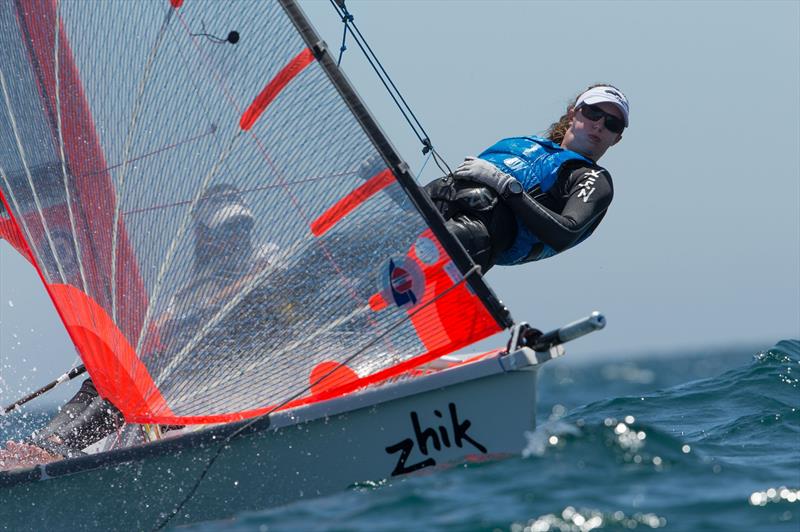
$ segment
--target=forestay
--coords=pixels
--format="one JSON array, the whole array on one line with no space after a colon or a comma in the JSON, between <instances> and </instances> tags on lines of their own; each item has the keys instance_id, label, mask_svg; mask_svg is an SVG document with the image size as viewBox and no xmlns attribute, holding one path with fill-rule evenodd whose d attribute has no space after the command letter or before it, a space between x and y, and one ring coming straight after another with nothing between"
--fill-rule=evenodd
<instances>
[{"instance_id":1,"label":"forestay","mask_svg":"<svg viewBox=\"0 0 800 532\"><path fill-rule=\"evenodd\" d=\"M0 2L0 168L3 204L2 233L32 259L98 390L134 422L199 423L235 420L290 406L333 397L391 377L509 326L510 318L474 269L340 73L297 8L291 2L173 0L101 2L37 0Z\"/></svg>"}]
</instances>

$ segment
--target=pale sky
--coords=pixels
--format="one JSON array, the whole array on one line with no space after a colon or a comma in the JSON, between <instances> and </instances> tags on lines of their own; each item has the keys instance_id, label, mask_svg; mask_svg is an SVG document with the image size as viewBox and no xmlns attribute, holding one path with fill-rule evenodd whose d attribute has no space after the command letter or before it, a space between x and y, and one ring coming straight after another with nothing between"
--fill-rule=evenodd
<instances>
[{"instance_id":1,"label":"pale sky","mask_svg":"<svg viewBox=\"0 0 800 532\"><path fill-rule=\"evenodd\" d=\"M800 2L575 2L347 1L355 20L431 136L435 146L454 168L465 155L474 155L503 137L541 133L564 112L567 102L592 83L609 82L624 90L631 103L630 128L600 162L612 173L616 195L606 218L591 238L570 251L538 263L492 269L487 280L517 319L547 330L599 309L608 317L608 328L570 346L570 357L637 356L688 349L702 350L739 344L768 347L783 338L800 337ZM3 401L62 374L75 360L75 353L33 269L5 243L0 243L0 397ZM342 67L414 172L424 163L417 142L350 38ZM336 55L341 41L341 23L327 0L300 3ZM427 182L439 174L430 162L420 181ZM505 343L505 335L478 344L487 348Z\"/></svg>"}]
</instances>

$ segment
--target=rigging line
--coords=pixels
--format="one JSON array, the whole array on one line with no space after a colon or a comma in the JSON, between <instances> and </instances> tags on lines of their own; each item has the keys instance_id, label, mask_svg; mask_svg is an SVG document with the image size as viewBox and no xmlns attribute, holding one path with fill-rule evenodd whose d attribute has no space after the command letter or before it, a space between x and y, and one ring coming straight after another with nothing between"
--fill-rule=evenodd
<instances>
[{"instance_id":1,"label":"rigging line","mask_svg":"<svg viewBox=\"0 0 800 532\"><path fill-rule=\"evenodd\" d=\"M333 1L335 0L329 0L338 13L340 8L349 18L349 20L343 19L346 29L350 29L351 33L372 67L376 72L386 88L391 93L392 92L383 80L384 76L401 101L421 132L422 132L422 137L415 131L420 141L423 145L423 153L427 153L432 147L431 141L429 136L398 88L391 78L386 70L366 39L360 31L344 5L340 6ZM372 61L373 58L380 69L379 73ZM405 118L405 113L398 103L398 105ZM407 116L406 120L410 122Z\"/></svg>"},{"instance_id":2,"label":"rigging line","mask_svg":"<svg viewBox=\"0 0 800 532\"><path fill-rule=\"evenodd\" d=\"M137 340L135 351L138 355L149 326L158 296L163 285L163 280L173 260L176 251L189 223L193 211L205 191L208 184L221 168L233 150L234 146L243 133L239 132L232 137L226 149L222 151L219 158L203 179L198 187L189 209L186 210L178 230L171 242L158 274L156 282L150 295L144 321Z\"/></svg>"},{"instance_id":3,"label":"rigging line","mask_svg":"<svg viewBox=\"0 0 800 532\"><path fill-rule=\"evenodd\" d=\"M453 175L452 170L447 163L431 145L431 152L433 156L434 161L439 169L446 175Z\"/></svg>"},{"instance_id":4,"label":"rigging line","mask_svg":"<svg viewBox=\"0 0 800 532\"><path fill-rule=\"evenodd\" d=\"M289 183L266 152L255 133L252 129L250 133L256 144L270 168L273 170L278 179L279 183L284 189L299 215L308 222L308 216L300 207L298 198L293 194L289 188ZM219 76L215 69L211 66L207 60L206 54L196 43L194 38L192 41L199 53L199 55L206 63L213 74L218 84L226 95L232 107L240 114L242 114L236 102L230 94L227 86ZM341 277L347 279L323 242L318 240L320 246L325 257L333 266ZM180 12L176 15L188 34L192 33L184 20ZM357 300L357 296L354 288L352 284L348 284L348 288L352 297Z\"/></svg>"},{"instance_id":5,"label":"rigging line","mask_svg":"<svg viewBox=\"0 0 800 532\"><path fill-rule=\"evenodd\" d=\"M237 31L231 31L224 39L215 35L207 33L205 26L204 21L201 20L202 33L193 33L189 36L196 37L206 37L210 41L216 44L226 44L224 43L236 44L239 40L240 36Z\"/></svg>"},{"instance_id":6,"label":"rigging line","mask_svg":"<svg viewBox=\"0 0 800 532\"><path fill-rule=\"evenodd\" d=\"M128 158L136 127L145 89L150 76L150 72L172 16L174 9L169 9L160 29L155 43L148 57L139 85L134 103L134 107L128 129L128 134L124 145L122 154L123 164L119 176L118 186L113 188L120 190L115 199L114 214L112 222L111 278L112 302L112 320L117 323L117 295L116 279L118 227L121 205L124 200L124 185L128 162Z\"/></svg>"},{"instance_id":7,"label":"rigging line","mask_svg":"<svg viewBox=\"0 0 800 532\"><path fill-rule=\"evenodd\" d=\"M284 189L299 215L309 223L309 216L301 209L299 200L295 194L293 194L289 188L289 183L266 152L254 131L249 132L267 163L274 172L278 179L279 183ZM242 114L238 106L228 91L227 85L220 79L217 72L210 65L209 68L214 74L214 76L228 98L233 108L236 109L238 114ZM325 256L341 276L346 279L343 273L332 257L329 251L321 241L318 241ZM180 13L178 12L178 19L184 27L187 33L192 34ZM195 43L195 46L203 59L207 64L206 55ZM348 287L353 298L357 300L357 296L351 283ZM196 39L192 39L193 43Z\"/></svg>"},{"instance_id":8,"label":"rigging line","mask_svg":"<svg viewBox=\"0 0 800 532\"><path fill-rule=\"evenodd\" d=\"M342 7L345 14L342 17L343 26L343 30L342 43L340 47L338 60L337 61L337 66L340 66L343 55L347 48L346 44L347 28L347 22L353 22L353 16L347 12L346 8L343 3Z\"/></svg>"},{"instance_id":9,"label":"rigging line","mask_svg":"<svg viewBox=\"0 0 800 532\"><path fill-rule=\"evenodd\" d=\"M66 165L66 160L62 124L62 117L60 95L60 64L59 60L60 44L60 14L61 4L60 0L56 0L55 12L54 47L54 65L56 125L60 154L60 159L69 220L72 233L72 242L75 249L75 260L79 271L84 294L89 294L89 289L84 268L80 238L76 229L75 218L72 207L72 201L70 191L70 185ZM75 366L82 358L76 348L76 355L71 365ZM95 313L91 312L91 317L94 327L97 328ZM54 257L58 250L52 249ZM65 278L65 285L69 282Z\"/></svg>"},{"instance_id":10,"label":"rigging line","mask_svg":"<svg viewBox=\"0 0 800 532\"><path fill-rule=\"evenodd\" d=\"M400 111L403 116L420 142L424 146L423 151L427 152L428 146L430 142L423 128L419 125L419 129L422 131L422 135L417 131L417 127L411 120L401 104L398 100L398 95L405 104L405 101L395 87L395 91L399 94L396 96L379 70L375 65L376 61L380 66L380 62L375 57L375 63L365 48L366 42L362 44L357 35L351 30L349 30L370 65L373 69ZM339 12L338 8L333 0L330 0L335 9ZM345 22L346 29L349 29L349 23ZM413 117L417 123L416 117ZM380 69L383 69L382 64ZM385 75L388 79L388 74ZM408 107L406 103L406 109Z\"/></svg>"},{"instance_id":11,"label":"rigging line","mask_svg":"<svg viewBox=\"0 0 800 532\"><path fill-rule=\"evenodd\" d=\"M358 169L353 171L341 172L294 180L288 184L293 185L305 184L330 179L358 174ZM154 205L150 206L123 212L126 216L157 210L170 208L190 204L192 200L185 200L166 204ZM259 192L282 187L282 183L243 188L239 191L243 194L254 192Z\"/></svg>"},{"instance_id":12,"label":"rigging line","mask_svg":"<svg viewBox=\"0 0 800 532\"><path fill-rule=\"evenodd\" d=\"M169 377L174 370L181 364L186 357L206 336L209 331L229 315L232 310L245 298L254 290L258 287L267 275L274 269L268 266L252 277L234 297L219 309L216 314L207 321L202 328L199 329L191 339L170 361L159 373L159 381ZM292 247L287 248L281 252L269 266L276 264L280 264L283 259L291 257L296 250L303 242L299 242Z\"/></svg>"},{"instance_id":13,"label":"rigging line","mask_svg":"<svg viewBox=\"0 0 800 532\"><path fill-rule=\"evenodd\" d=\"M192 498L212 466L232 440L259 421L290 403L318 385L342 367L346 365L365 352L379 341L422 310L436 302L466 281L468 277L481 271L479 266L475 265L466 272L460 280L429 301L413 311L399 318L382 333L368 342L362 348L311 383L265 413L254 418L229 434L217 448L215 453L208 461L195 483L189 490L185 497L161 522L156 524L154 530L162 530L174 516L178 514L188 501Z\"/></svg>"},{"instance_id":14,"label":"rigging line","mask_svg":"<svg viewBox=\"0 0 800 532\"><path fill-rule=\"evenodd\" d=\"M3 71L0 68L0 81L7 109L18 150L28 181L41 223L51 251L53 255L56 266L62 282L66 283L66 278L63 268L55 251L55 246L50 233L47 222L44 217L43 211L28 163L26 155L19 133L14 112L13 112L5 78ZM12 194L17 212L23 213L16 204L16 200L8 182L5 172L2 172L7 188ZM28 235L32 235L26 224L23 220ZM42 265L41 257L37 257Z\"/></svg>"},{"instance_id":15,"label":"rigging line","mask_svg":"<svg viewBox=\"0 0 800 532\"><path fill-rule=\"evenodd\" d=\"M296 211L309 228L312 222L307 212L303 210L299 196L293 193L283 172L280 171L275 163L270 157L257 135L251 129L250 133L259 149L269 165L273 170L283 186L285 192L292 202ZM348 277L337 262L324 240L319 238L314 240L322 251L325 257L345 283L350 296L357 305L361 302L355 280ZM366 319L374 329L378 325L371 316ZM389 341L391 345L391 339Z\"/></svg>"},{"instance_id":16,"label":"rigging line","mask_svg":"<svg viewBox=\"0 0 800 532\"><path fill-rule=\"evenodd\" d=\"M423 134L427 143L427 147L430 147L430 140L429 136L411 108L383 66L381 62L370 46L367 40L363 36L355 23L353 21L352 26L358 36L364 44L391 86L406 108Z\"/></svg>"},{"instance_id":17,"label":"rigging line","mask_svg":"<svg viewBox=\"0 0 800 532\"><path fill-rule=\"evenodd\" d=\"M184 144L190 143L216 133L217 129L217 125L212 123L206 131L193 136L161 147L131 158L126 162L128 163L139 161L169 150L174 149ZM82 178L99 175L110 170L121 167L125 162L120 162L99 170L95 170L81 174L75 175Z\"/></svg>"},{"instance_id":18,"label":"rigging line","mask_svg":"<svg viewBox=\"0 0 800 532\"><path fill-rule=\"evenodd\" d=\"M55 304L55 300L50 290L42 270L39 265L43 263L41 258L35 250L36 248L29 243L24 236L32 234L27 224L8 180L7 175L2 166L0 166L0 177L4 183L14 205L14 210L20 214L18 223L16 218L1 189L0 191L0 205L8 209L9 218L18 231L20 222L25 232L22 239L23 246L27 251L34 262L34 267L51 299ZM66 329L66 322L60 308L56 305L56 309ZM0 80L5 90L5 84L2 69L0 69ZM47 235L47 228L45 225L44 229ZM54 249L53 253L55 257Z\"/></svg>"},{"instance_id":19,"label":"rigging line","mask_svg":"<svg viewBox=\"0 0 800 532\"><path fill-rule=\"evenodd\" d=\"M36 48L34 45L34 38L25 16L20 11L22 7L20 0L17 0L17 7L18 20L25 42L28 51L31 73L35 76L37 85L40 90L42 101L42 111L46 113L49 118L48 123L51 129L55 128L55 115L50 101L45 96L44 89L47 85L43 67L37 55ZM84 226L88 228L89 222L85 211L82 204L76 204L83 219ZM96 256L94 240L89 239L88 246ZM107 290L107 297L110 301L111 295L110 287L105 282L103 287ZM38 265L36 267L41 277L41 272ZM56 136L54 130L52 135ZM33 259L33 253L31 252L31 256Z\"/></svg>"},{"instance_id":20,"label":"rigging line","mask_svg":"<svg viewBox=\"0 0 800 532\"><path fill-rule=\"evenodd\" d=\"M423 154L434 152L434 161L442 172L447 175L452 175L452 170L446 162L435 149L429 136L411 108L389 75L363 35L353 21L353 17L342 3L341 7L335 0L329 0L334 8L341 17L345 27L345 32L349 30L364 55L411 128L413 132L423 146ZM414 120L422 134L419 133L396 98L401 100L405 108ZM356 34L349 28L349 22L355 30ZM380 73L373 62L372 57L380 69ZM387 80L391 87L387 86Z\"/></svg>"},{"instance_id":21,"label":"rigging line","mask_svg":"<svg viewBox=\"0 0 800 532\"><path fill-rule=\"evenodd\" d=\"M426 156L424 161L422 165L418 171L415 177L415 181L419 182L421 175L431 158L432 154L430 151Z\"/></svg>"}]
</instances>

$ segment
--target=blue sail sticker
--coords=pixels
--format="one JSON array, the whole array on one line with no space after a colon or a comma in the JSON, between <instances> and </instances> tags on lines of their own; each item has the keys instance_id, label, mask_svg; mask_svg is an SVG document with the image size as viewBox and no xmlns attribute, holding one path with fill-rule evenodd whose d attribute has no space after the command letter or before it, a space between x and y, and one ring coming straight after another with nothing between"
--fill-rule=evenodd
<instances>
[{"instance_id":1,"label":"blue sail sticker","mask_svg":"<svg viewBox=\"0 0 800 532\"><path fill-rule=\"evenodd\" d=\"M425 289L425 282L424 275L418 264L408 257L392 257L381 270L383 292L386 300L392 302L399 307L412 307L422 300Z\"/></svg>"}]
</instances>

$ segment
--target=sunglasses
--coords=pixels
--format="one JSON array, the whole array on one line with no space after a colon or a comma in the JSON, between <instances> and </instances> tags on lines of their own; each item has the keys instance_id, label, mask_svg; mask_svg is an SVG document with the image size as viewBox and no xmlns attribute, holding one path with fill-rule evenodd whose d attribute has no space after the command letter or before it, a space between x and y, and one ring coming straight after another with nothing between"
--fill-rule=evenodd
<instances>
[{"instance_id":1,"label":"sunglasses","mask_svg":"<svg viewBox=\"0 0 800 532\"><path fill-rule=\"evenodd\" d=\"M622 133L625 127L624 120L618 117L604 111L596 105L582 105L579 109L585 118L591 121L596 121L604 117L604 126L610 131L617 134Z\"/></svg>"}]
</instances>

